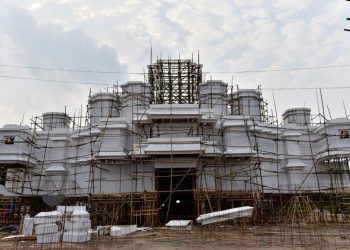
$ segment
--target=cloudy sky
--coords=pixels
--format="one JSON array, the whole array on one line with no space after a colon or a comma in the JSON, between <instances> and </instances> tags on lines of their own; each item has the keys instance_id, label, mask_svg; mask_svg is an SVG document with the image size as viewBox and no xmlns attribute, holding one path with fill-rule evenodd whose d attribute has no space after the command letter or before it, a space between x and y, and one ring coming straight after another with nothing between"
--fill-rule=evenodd
<instances>
[{"instance_id":1,"label":"cloudy sky","mask_svg":"<svg viewBox=\"0 0 350 250\"><path fill-rule=\"evenodd\" d=\"M85 108L90 87L93 92L130 80L144 80L142 75L124 73L142 73L150 61L150 41L152 41L154 57L190 58L193 53L200 52L200 60L206 72L206 79L221 79L240 88L256 88L260 85L271 109L274 109L272 94L274 94L279 115L287 108L308 106L312 108L312 113L318 114L316 88L322 88L323 99L333 117L345 115L343 104L350 115L350 32L344 32L343 28L350 28L350 23L345 20L350 14L350 3L343 0L156 0L53 0L0 0L0 126L9 123L20 123L24 115L24 123L29 123L31 117L49 111L64 111L65 107L71 115L78 114L81 107Z\"/></svg>"}]
</instances>

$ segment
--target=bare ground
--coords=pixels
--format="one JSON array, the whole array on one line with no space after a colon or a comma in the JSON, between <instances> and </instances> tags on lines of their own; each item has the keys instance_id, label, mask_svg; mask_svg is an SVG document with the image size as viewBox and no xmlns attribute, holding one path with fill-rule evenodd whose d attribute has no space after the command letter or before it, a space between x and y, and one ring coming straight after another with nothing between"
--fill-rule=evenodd
<instances>
[{"instance_id":1,"label":"bare ground","mask_svg":"<svg viewBox=\"0 0 350 250\"><path fill-rule=\"evenodd\" d=\"M190 231L173 231L163 228L154 228L149 230L137 232L128 236L118 237L101 236L93 235L92 239L88 242L82 243L72 243L36 244L36 241L0 241L0 249L4 250L11 249L100 249L98 250L116 249L124 250L128 249L152 249L156 250L169 249L197 249L206 250L213 249L217 250L226 249L267 249L271 250L284 249L350 249L350 229L349 224L333 224L331 225L315 225L293 226L289 225L243 226L233 226L197 227Z\"/></svg>"}]
</instances>

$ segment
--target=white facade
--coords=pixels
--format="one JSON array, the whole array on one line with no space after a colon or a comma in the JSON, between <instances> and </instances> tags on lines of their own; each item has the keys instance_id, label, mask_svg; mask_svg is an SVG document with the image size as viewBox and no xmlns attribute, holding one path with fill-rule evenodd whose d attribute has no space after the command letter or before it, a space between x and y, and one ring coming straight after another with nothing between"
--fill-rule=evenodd
<instances>
[{"instance_id":1,"label":"white facade","mask_svg":"<svg viewBox=\"0 0 350 250\"><path fill-rule=\"evenodd\" d=\"M25 126L7 125L0 129L0 166L7 170L5 186L9 190L23 194L41 195L48 194L62 194L68 196L86 196L90 193L122 193L159 191L157 171L183 170L182 174L191 174L193 179L192 188L210 191L253 191L293 193L299 191L328 191L337 188L346 189L350 186L348 159L350 152L350 120L344 118L327 121L323 124L314 125L310 123L310 108L296 108L288 110L283 114L284 120L283 125L272 125L264 120L261 104L262 98L261 93L255 90L240 90L227 94L227 84L220 81L208 81L200 86L200 104L150 104L150 87L144 82L128 82L122 86L122 93L97 93L89 98L90 126L72 129L69 125L70 118L65 113L44 113L43 118L43 128L34 131ZM181 177L177 184L180 189Z\"/></svg>"}]
</instances>

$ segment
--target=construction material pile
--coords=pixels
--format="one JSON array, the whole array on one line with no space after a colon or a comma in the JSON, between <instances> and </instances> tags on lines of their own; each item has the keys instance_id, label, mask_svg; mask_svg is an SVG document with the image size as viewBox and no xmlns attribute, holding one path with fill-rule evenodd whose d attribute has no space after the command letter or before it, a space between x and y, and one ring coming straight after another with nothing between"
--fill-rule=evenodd
<instances>
[{"instance_id":1,"label":"construction material pile","mask_svg":"<svg viewBox=\"0 0 350 250\"><path fill-rule=\"evenodd\" d=\"M34 216L35 233L37 237L37 243L53 243L62 241L65 242L85 242L90 240L90 236L89 232L91 228L91 224L90 215L86 210L86 206L58 206L56 211L46 212L42 212Z\"/></svg>"},{"instance_id":2,"label":"construction material pile","mask_svg":"<svg viewBox=\"0 0 350 250\"><path fill-rule=\"evenodd\" d=\"M62 232L62 215L60 212L56 211L51 211L53 212L42 212L34 216L35 233L37 236L37 243L48 243L59 242L61 238Z\"/></svg>"}]
</instances>

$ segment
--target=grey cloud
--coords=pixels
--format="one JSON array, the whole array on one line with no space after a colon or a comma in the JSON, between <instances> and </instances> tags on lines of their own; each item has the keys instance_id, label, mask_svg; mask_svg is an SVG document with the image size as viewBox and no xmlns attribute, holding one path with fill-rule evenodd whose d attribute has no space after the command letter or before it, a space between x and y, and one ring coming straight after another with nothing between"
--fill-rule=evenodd
<instances>
[{"instance_id":1,"label":"grey cloud","mask_svg":"<svg viewBox=\"0 0 350 250\"><path fill-rule=\"evenodd\" d=\"M96 41L86 35L82 29L65 30L57 25L40 25L28 11L6 3L0 3L0 34L5 34L11 44L11 48L7 47L0 47L0 52L10 49L9 57L0 59L1 64L16 64L24 66L35 66L72 69L114 71L127 72L127 66L119 62L116 50L106 45L98 45ZM0 98L4 103L0 110L0 115L8 118L0 123L18 122L24 111L29 115L36 115L46 111L63 111L65 104L70 105L69 110L79 109L81 103L85 105L89 86L67 84L47 83L24 80L15 80L0 78ZM2 67L0 70L1 74L57 80L85 82L96 82L110 84L116 83L117 79L121 81L127 80L126 76L114 75L92 74L55 71L44 71L17 69L15 70ZM93 88L97 91L101 86Z\"/></svg>"},{"instance_id":2,"label":"grey cloud","mask_svg":"<svg viewBox=\"0 0 350 250\"><path fill-rule=\"evenodd\" d=\"M128 67L119 63L115 50L107 46L98 46L96 42L90 38L86 36L82 30L70 30L66 31L59 27L54 25L40 26L26 10L16 8L12 6L5 6L1 11L6 15L1 15L0 20L1 25L9 35L16 47L20 48L21 54L19 58L24 65L37 65L49 67L75 68L78 69L92 69L110 71L117 71L126 72ZM90 74L89 79L79 75L80 79L93 81ZM99 79L103 81L108 79Z\"/></svg>"},{"instance_id":3,"label":"grey cloud","mask_svg":"<svg viewBox=\"0 0 350 250\"><path fill-rule=\"evenodd\" d=\"M163 57L177 57L180 52L182 57L189 56L199 48L205 71L231 71L303 67L322 65L346 64L350 55L348 43L349 33L343 32L343 28L350 24L345 21L350 5L343 0L342 3L325 0L314 1L308 0L270 0L200 1L194 0L180 1L104 1L100 3L96 1L75 0L60 2L59 6L43 0L41 7L35 8L30 4L21 4L28 10L18 10L17 6L10 10L5 10L18 19L15 24L13 16L7 21L4 16L5 12L0 14L0 21L6 21L6 25L0 23L0 32L6 29L16 44L14 56L20 64L37 63L57 67L89 68L107 70L122 70L141 71L149 61L149 41L152 36L154 56L161 53ZM234 84L239 84L241 88L253 88L260 84L265 88L282 87L290 87L348 85L349 71L344 68L312 71L262 73L258 74L234 74ZM314 111L316 106L315 98L295 98L293 92L289 96L281 93L282 98L278 98L279 93L276 93L277 104L281 113L284 109L296 106L311 105ZM78 75L60 75L53 76L81 79L88 81L113 81L116 76ZM212 77L231 82L232 74L217 74ZM327 101L338 103L337 96L330 92L324 96ZM67 100L57 100L55 102L67 103ZM12 0L18 4L24 2ZM46 13L56 13L51 16Z\"/></svg>"}]
</instances>

